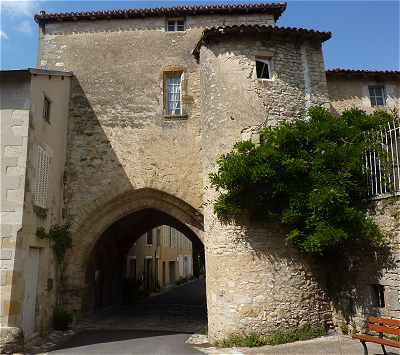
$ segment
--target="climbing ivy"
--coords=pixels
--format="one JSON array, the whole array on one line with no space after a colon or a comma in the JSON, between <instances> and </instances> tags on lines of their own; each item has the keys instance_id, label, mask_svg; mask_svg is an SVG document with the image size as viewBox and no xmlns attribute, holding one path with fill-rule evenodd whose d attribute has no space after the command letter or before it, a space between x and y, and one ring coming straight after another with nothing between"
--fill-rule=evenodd
<instances>
[{"instance_id":1,"label":"climbing ivy","mask_svg":"<svg viewBox=\"0 0 400 355\"><path fill-rule=\"evenodd\" d=\"M51 226L48 233L47 233L43 227L38 227L36 234L38 238L43 239L48 239L53 250L58 264L63 264L65 254L67 249L71 248L72 244L70 229L70 225L68 223L61 225L55 225Z\"/></svg>"},{"instance_id":2,"label":"climbing ivy","mask_svg":"<svg viewBox=\"0 0 400 355\"><path fill-rule=\"evenodd\" d=\"M210 174L210 182L220 194L214 205L214 210L219 219L226 223L243 219L260 222L280 222L288 227L287 239L305 254L322 255L332 250L336 250L348 243L361 240L380 246L384 241L383 235L368 213L369 202L368 195L367 171L364 167L365 151L374 150L381 160L382 168L389 164L380 141L380 134L373 134L394 118L392 114L379 111L371 114L355 109L345 112L339 117L320 107L314 107L309 110L309 118L305 120L300 119L264 129L260 136L260 145L247 141L238 142L231 152L221 156L217 161L217 172Z\"/></svg>"},{"instance_id":3,"label":"climbing ivy","mask_svg":"<svg viewBox=\"0 0 400 355\"><path fill-rule=\"evenodd\" d=\"M50 227L49 232L47 232L43 227L39 227L36 232L37 237L41 239L46 239L50 241L50 245L53 250L57 264L57 283L58 287L57 298L57 303L60 307L63 303L63 294L65 281L64 276L64 258L67 251L72 245L72 241L69 222L64 224L62 225L54 225Z\"/></svg>"}]
</instances>

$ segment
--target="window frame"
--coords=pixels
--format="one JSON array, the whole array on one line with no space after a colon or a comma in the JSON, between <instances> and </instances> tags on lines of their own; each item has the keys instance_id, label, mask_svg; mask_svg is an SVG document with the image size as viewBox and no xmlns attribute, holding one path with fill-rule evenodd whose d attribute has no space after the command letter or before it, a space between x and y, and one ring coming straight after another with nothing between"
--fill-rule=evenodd
<instances>
[{"instance_id":1,"label":"window frame","mask_svg":"<svg viewBox=\"0 0 400 355\"><path fill-rule=\"evenodd\" d=\"M172 33L181 33L186 31L186 19L181 17L177 17L179 18L166 18L165 27L165 32ZM178 30L179 27L178 22L181 22L179 21L183 22L183 30ZM173 30L169 30L169 25L170 22L174 22L173 27L174 25L174 29Z\"/></svg>"},{"instance_id":2,"label":"window frame","mask_svg":"<svg viewBox=\"0 0 400 355\"><path fill-rule=\"evenodd\" d=\"M268 57L264 57L256 56L255 59L255 76L257 80L262 81L271 81L272 79L272 58ZM267 64L268 70L268 78L259 78L257 72L257 62L261 62L262 63Z\"/></svg>"},{"instance_id":3,"label":"window frame","mask_svg":"<svg viewBox=\"0 0 400 355\"><path fill-rule=\"evenodd\" d=\"M51 110L52 102L46 94L43 94L42 118L47 122L50 123L50 114Z\"/></svg>"},{"instance_id":4,"label":"window frame","mask_svg":"<svg viewBox=\"0 0 400 355\"><path fill-rule=\"evenodd\" d=\"M174 71L165 71L163 74L163 97L164 95L163 103L164 107L163 108L164 116L169 117L181 117L185 116L183 104L183 90L184 74L183 70L178 70ZM180 79L179 92L179 98L180 108L179 113L171 112L169 110L169 97L168 80L174 77L178 77L178 75Z\"/></svg>"},{"instance_id":5,"label":"window frame","mask_svg":"<svg viewBox=\"0 0 400 355\"><path fill-rule=\"evenodd\" d=\"M385 107L386 105L386 98L387 100L385 86L383 85L376 84L374 85L368 85L368 91L369 99L371 107ZM378 97L382 97L383 103L382 105L378 105L377 103L377 99ZM377 89L381 89L382 90L381 93L383 95L376 95L376 91ZM371 95L371 90L373 90L374 95ZM375 103L374 105L373 101L374 99Z\"/></svg>"}]
</instances>

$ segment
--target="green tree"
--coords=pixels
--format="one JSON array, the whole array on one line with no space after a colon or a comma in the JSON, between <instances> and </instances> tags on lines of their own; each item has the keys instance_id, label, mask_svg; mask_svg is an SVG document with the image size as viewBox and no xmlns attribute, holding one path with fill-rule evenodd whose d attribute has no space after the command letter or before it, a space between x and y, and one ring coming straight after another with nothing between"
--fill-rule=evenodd
<instances>
[{"instance_id":1,"label":"green tree","mask_svg":"<svg viewBox=\"0 0 400 355\"><path fill-rule=\"evenodd\" d=\"M321 107L312 107L309 112L309 119L282 123L278 126L264 129L260 136L260 144L255 144L249 141L238 142L231 152L220 157L217 161L217 172L210 175L211 184L220 192L213 209L221 221L228 222L240 220L244 216L252 221L265 222L281 222L289 228L287 239L306 254L322 255L331 250L338 249L346 243L358 240L365 240L376 245L381 245L384 239L378 227L368 213L369 202L368 195L368 177L364 164L366 151L373 150L380 158L382 167L389 164L380 141L380 134L375 134L390 121L394 119L394 115L381 111L370 114L355 109L345 112L339 117L333 115Z\"/></svg>"}]
</instances>

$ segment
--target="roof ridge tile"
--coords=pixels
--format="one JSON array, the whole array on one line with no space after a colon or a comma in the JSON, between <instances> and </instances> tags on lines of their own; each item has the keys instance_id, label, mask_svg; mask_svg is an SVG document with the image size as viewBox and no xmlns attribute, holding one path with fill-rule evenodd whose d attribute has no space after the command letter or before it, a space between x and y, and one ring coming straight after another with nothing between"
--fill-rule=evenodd
<instances>
[{"instance_id":1,"label":"roof ridge tile","mask_svg":"<svg viewBox=\"0 0 400 355\"><path fill-rule=\"evenodd\" d=\"M238 13L263 12L273 14L276 21L285 10L287 5L285 2L274 3L268 2L261 3L227 4L205 5L184 6L145 8L120 9L78 12L48 13L42 11L34 16L35 21L40 24L44 24L57 21L72 21L74 16L79 20L99 20L107 18L107 16L117 19L121 19L126 18L126 15L145 17L170 15L172 12L175 16L184 15L211 14L215 11L222 13L227 13L234 12Z\"/></svg>"}]
</instances>

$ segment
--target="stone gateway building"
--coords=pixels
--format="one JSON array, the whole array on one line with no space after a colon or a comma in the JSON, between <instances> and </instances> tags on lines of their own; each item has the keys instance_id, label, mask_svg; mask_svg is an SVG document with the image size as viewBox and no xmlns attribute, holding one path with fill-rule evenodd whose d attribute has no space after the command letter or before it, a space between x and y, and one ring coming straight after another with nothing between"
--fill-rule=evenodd
<instances>
[{"instance_id":1,"label":"stone gateway building","mask_svg":"<svg viewBox=\"0 0 400 355\"><path fill-rule=\"evenodd\" d=\"M350 106L399 108L400 73L325 71L321 44L332 36L329 32L280 27L275 24L287 5L285 3L182 7L77 13L49 14L43 12L35 17L40 32L38 64L41 69L25 71L23 81L17 71L3 72L8 79L2 82L2 191L0 312L2 345L5 350L21 341L23 332L27 339L49 328L58 288L55 262L48 243L36 237L36 229L71 222L72 246L66 254L63 305L78 315L93 310L94 256L107 249L108 262L100 263L109 275L123 275L129 248L144 232L166 224L183 233L205 257L209 339L215 341L236 333L269 333L276 329L319 323L337 326L343 317L327 294L325 271L285 243L285 229L278 225L223 225L212 211L217 192L210 187L208 178L218 156L230 150L234 143L242 139L256 139L261 127L304 117L310 105L323 105L339 111ZM369 308L400 319L400 274L396 268L383 276L387 306L377 308L364 302L357 311L361 321ZM400 235L398 218L399 204L395 197L377 219L391 234L394 254L399 268ZM354 292L367 293L372 281L362 277ZM31 92L17 90L19 86L28 86L31 79ZM116 276L112 287L118 288L122 281ZM33 83L40 80L43 86L35 89Z\"/></svg>"}]
</instances>

